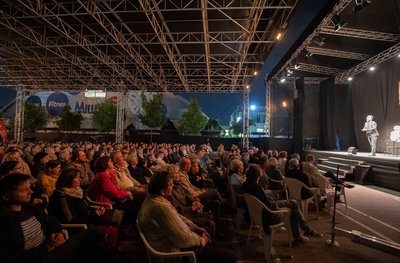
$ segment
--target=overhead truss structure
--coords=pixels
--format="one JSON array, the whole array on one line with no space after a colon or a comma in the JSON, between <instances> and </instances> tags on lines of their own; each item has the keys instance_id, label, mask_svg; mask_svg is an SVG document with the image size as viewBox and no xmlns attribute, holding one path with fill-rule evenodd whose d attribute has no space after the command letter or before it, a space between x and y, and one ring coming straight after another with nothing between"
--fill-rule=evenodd
<instances>
[{"instance_id":1,"label":"overhead truss structure","mask_svg":"<svg viewBox=\"0 0 400 263\"><path fill-rule=\"evenodd\" d=\"M257 0L193 0L189 1L175 0L140 0L136 1L120 0L79 0L75 1L63 0L36 1L24 0L3 0L0 5L0 68L7 75L8 86L21 85L27 89L44 90L71 90L98 89L117 90L122 80L127 90L144 90L158 92L243 92L243 88L250 83L255 71L260 68L275 40L276 33L285 27L298 0L279 0L275 1Z\"/></svg>"}]
</instances>

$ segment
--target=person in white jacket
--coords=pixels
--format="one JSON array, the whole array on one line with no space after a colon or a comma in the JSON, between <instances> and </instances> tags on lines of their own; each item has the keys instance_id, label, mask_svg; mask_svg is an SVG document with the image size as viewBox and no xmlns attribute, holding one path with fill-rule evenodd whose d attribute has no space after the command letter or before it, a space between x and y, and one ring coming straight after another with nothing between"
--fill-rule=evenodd
<instances>
[{"instance_id":1,"label":"person in white jacket","mask_svg":"<svg viewBox=\"0 0 400 263\"><path fill-rule=\"evenodd\" d=\"M213 262L217 263L230 262L236 262L236 257L233 251L226 249L213 247L209 245L210 236L204 228L200 228L187 218L179 214L167 199L172 194L173 184L173 178L166 172L159 172L151 177L148 189L149 194L145 200L138 215L137 223L139 228L146 237L149 243L154 249L164 252L172 252L190 250L195 252L197 262Z\"/></svg>"}]
</instances>

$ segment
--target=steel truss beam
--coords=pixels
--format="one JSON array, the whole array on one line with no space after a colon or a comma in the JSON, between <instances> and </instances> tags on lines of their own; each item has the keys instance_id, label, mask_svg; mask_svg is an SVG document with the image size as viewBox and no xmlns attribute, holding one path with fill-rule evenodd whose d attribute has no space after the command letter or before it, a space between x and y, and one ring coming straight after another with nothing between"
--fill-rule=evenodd
<instances>
[{"instance_id":1,"label":"steel truss beam","mask_svg":"<svg viewBox=\"0 0 400 263\"><path fill-rule=\"evenodd\" d=\"M335 57L350 59L359 60L365 60L369 58L369 55L365 54L351 52L339 50L315 47L308 46L306 49L309 52L316 55L328 56Z\"/></svg>"},{"instance_id":2,"label":"steel truss beam","mask_svg":"<svg viewBox=\"0 0 400 263\"><path fill-rule=\"evenodd\" d=\"M340 69L328 67L311 64L302 63L298 63L300 66L300 68L295 71L299 71L315 73L326 75L337 75L345 71ZM288 69L295 70L293 66L292 66Z\"/></svg>"},{"instance_id":3,"label":"steel truss beam","mask_svg":"<svg viewBox=\"0 0 400 263\"><path fill-rule=\"evenodd\" d=\"M306 47L309 46L313 39L320 33L322 29L326 27L331 23L331 19L333 15L339 13L346 8L349 3L353 2L353 0L339 0L339 2L334 6L332 10L321 22L317 27L296 50L291 56L284 64L275 74L274 76L279 76L284 69L288 67L293 62L291 61L295 60Z\"/></svg>"},{"instance_id":4,"label":"steel truss beam","mask_svg":"<svg viewBox=\"0 0 400 263\"><path fill-rule=\"evenodd\" d=\"M118 143L123 143L124 141L124 114L125 102L124 98L127 97L124 95L126 95L123 87L118 87L119 90L117 98L117 110L115 136L115 142Z\"/></svg>"},{"instance_id":5,"label":"steel truss beam","mask_svg":"<svg viewBox=\"0 0 400 263\"><path fill-rule=\"evenodd\" d=\"M370 67L370 66L379 64L389 59L399 55L400 53L400 42L395 45L389 48L369 59L344 72L336 76L335 81L337 83L345 83L348 77L352 77L364 71Z\"/></svg>"},{"instance_id":6,"label":"steel truss beam","mask_svg":"<svg viewBox=\"0 0 400 263\"><path fill-rule=\"evenodd\" d=\"M319 85L321 81L328 79L328 77L304 77L304 84L307 85ZM296 80L300 78L301 77L286 77L286 81L283 83L281 83L279 79L275 78L273 79L277 85L284 86L293 85L294 80Z\"/></svg>"},{"instance_id":7,"label":"steel truss beam","mask_svg":"<svg viewBox=\"0 0 400 263\"><path fill-rule=\"evenodd\" d=\"M249 138L250 134L249 125L249 97L250 89L246 87L243 93L243 119L242 117L243 124L242 143L243 150L248 150L249 148Z\"/></svg>"},{"instance_id":8,"label":"steel truss beam","mask_svg":"<svg viewBox=\"0 0 400 263\"><path fill-rule=\"evenodd\" d=\"M400 41L400 36L399 34L395 34L382 32L365 30L352 28L348 28L344 27L337 31L334 30L336 29L332 26L327 25L323 27L322 27L320 31L321 34L325 34L332 35L347 37L366 39L371 40L375 40L392 42L396 42Z\"/></svg>"},{"instance_id":9,"label":"steel truss beam","mask_svg":"<svg viewBox=\"0 0 400 263\"><path fill-rule=\"evenodd\" d=\"M16 90L17 91L16 98L16 105L14 123L14 139L15 139L17 143L19 143L23 141L24 127L24 97L25 91L23 87L17 85Z\"/></svg>"},{"instance_id":10,"label":"steel truss beam","mask_svg":"<svg viewBox=\"0 0 400 263\"><path fill-rule=\"evenodd\" d=\"M97 58L100 62L109 67L114 71L121 77L125 79L132 84L138 85L137 79L132 76L130 72L125 69L117 64L104 52L96 46L85 37L83 33L83 26L80 32L71 26L66 22L59 17L55 17L54 21L43 17L41 17L51 28L71 41L78 45L93 56ZM46 13L54 14L53 11L44 6L37 2L33 1L28 1L28 3L23 2L23 0L18 0L22 5L35 15L40 16Z\"/></svg>"},{"instance_id":11,"label":"steel truss beam","mask_svg":"<svg viewBox=\"0 0 400 263\"><path fill-rule=\"evenodd\" d=\"M272 123L271 119L272 105L271 101L272 97L272 90L271 85L273 84L269 81L265 83L266 87L266 113L265 126L266 136L268 137L272 137Z\"/></svg>"},{"instance_id":12,"label":"steel truss beam","mask_svg":"<svg viewBox=\"0 0 400 263\"><path fill-rule=\"evenodd\" d=\"M174 50L179 57L181 57L181 54L176 44L169 28L165 21L163 16L157 5L157 3L153 0L139 0L141 6L148 20L156 34L171 62L175 69L176 73L187 91L189 92L188 82L185 75L187 75L186 71L186 67L184 63L180 63L179 60L175 60ZM167 36L172 42L173 49L170 47L167 40ZM161 24L157 21L159 17ZM152 2L153 6L152 8L150 1ZM156 11L156 13L153 11L153 7ZM157 18L156 14L157 12L158 18Z\"/></svg>"}]
</instances>

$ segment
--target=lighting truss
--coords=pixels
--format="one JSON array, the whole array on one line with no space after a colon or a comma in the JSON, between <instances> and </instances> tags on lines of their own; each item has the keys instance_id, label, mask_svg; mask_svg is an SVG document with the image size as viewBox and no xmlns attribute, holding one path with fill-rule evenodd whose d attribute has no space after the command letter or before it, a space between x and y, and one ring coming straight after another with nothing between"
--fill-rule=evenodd
<instances>
[{"instance_id":1,"label":"lighting truss","mask_svg":"<svg viewBox=\"0 0 400 263\"><path fill-rule=\"evenodd\" d=\"M308 72L326 75L337 75L345 71L340 69L328 67L318 65L303 63L298 63L299 66L300 64L300 68L296 70L299 71ZM288 67L293 70L294 70L294 67Z\"/></svg>"},{"instance_id":2,"label":"lighting truss","mask_svg":"<svg viewBox=\"0 0 400 263\"><path fill-rule=\"evenodd\" d=\"M379 64L387 60L396 56L400 53L400 42L395 45L389 48L369 59L344 72L336 76L335 81L337 83L345 83L348 77L352 77L364 71L371 66Z\"/></svg>"},{"instance_id":3,"label":"lighting truss","mask_svg":"<svg viewBox=\"0 0 400 263\"><path fill-rule=\"evenodd\" d=\"M360 60L365 60L369 58L369 55L339 50L330 49L324 48L314 47L308 46L306 49L308 52L316 55L320 55L327 56L343 58L349 59Z\"/></svg>"},{"instance_id":4,"label":"lighting truss","mask_svg":"<svg viewBox=\"0 0 400 263\"><path fill-rule=\"evenodd\" d=\"M352 0L340 0L333 8L331 12L325 17L317 27L296 50L280 69L276 72L274 76L279 76L283 70L289 66L300 54L305 48L309 46L312 41L320 32L323 28L328 26L331 22L331 18L336 14L339 13L346 8L348 4L349 4L354 1Z\"/></svg>"},{"instance_id":5,"label":"lighting truss","mask_svg":"<svg viewBox=\"0 0 400 263\"><path fill-rule=\"evenodd\" d=\"M400 41L400 36L399 34L395 34L376 31L372 31L352 28L344 27L337 31L334 30L336 29L332 26L325 26L321 28L320 33L323 34L334 35L346 37L358 38L371 40L375 40L392 42L396 42Z\"/></svg>"}]
</instances>

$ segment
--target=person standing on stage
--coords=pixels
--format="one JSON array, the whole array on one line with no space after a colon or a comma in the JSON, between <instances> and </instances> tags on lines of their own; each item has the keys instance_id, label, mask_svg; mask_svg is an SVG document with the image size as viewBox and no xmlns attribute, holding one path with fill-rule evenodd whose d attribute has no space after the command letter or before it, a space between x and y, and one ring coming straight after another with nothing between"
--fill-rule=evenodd
<instances>
[{"instance_id":1,"label":"person standing on stage","mask_svg":"<svg viewBox=\"0 0 400 263\"><path fill-rule=\"evenodd\" d=\"M377 129L377 124L374 120L373 122L373 117L372 115L368 115L366 118L366 121L362 130L363 131L365 131L371 148L371 156L375 156L376 154L376 144L379 133Z\"/></svg>"}]
</instances>

